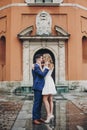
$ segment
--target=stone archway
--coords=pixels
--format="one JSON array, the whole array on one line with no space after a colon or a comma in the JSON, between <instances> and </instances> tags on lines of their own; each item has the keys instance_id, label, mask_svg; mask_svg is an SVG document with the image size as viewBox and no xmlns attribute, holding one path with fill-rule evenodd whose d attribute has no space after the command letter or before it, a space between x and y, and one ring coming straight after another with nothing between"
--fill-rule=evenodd
<instances>
[{"instance_id":1,"label":"stone archway","mask_svg":"<svg viewBox=\"0 0 87 130\"><path fill-rule=\"evenodd\" d=\"M65 41L58 41L60 42L52 41L53 42L46 41L48 42L42 41L44 42L38 41L39 42L26 40L23 43L23 85L26 86L32 86L33 81L32 76L31 69L32 71L32 66L34 58L34 56L38 53L47 53L51 54L52 57L55 64L55 70L53 74L53 78L55 82L56 86L57 85L60 83L64 83L65 81Z\"/></svg>"},{"instance_id":2,"label":"stone archway","mask_svg":"<svg viewBox=\"0 0 87 130\"><path fill-rule=\"evenodd\" d=\"M64 41L68 40L70 35L64 30L60 27L59 26L55 26L54 28L57 33L57 35L53 36L55 35L48 35L50 36L44 35L41 36L37 35L31 36L31 32L33 31L33 26L31 26L25 29L21 32L18 35L19 39L22 40L23 46L23 85L26 86L32 86L33 81L31 71L32 67L33 59L36 53L39 53L40 51L44 53L45 53L45 51L49 53L49 55L50 53L53 59L54 57L55 67L54 75L55 84L58 85L60 83L64 83L65 81L65 58L66 60L65 53L65 46L66 42Z\"/></svg>"},{"instance_id":3,"label":"stone archway","mask_svg":"<svg viewBox=\"0 0 87 130\"><path fill-rule=\"evenodd\" d=\"M51 55L54 65L54 70L52 74L52 76L55 82L55 57L53 53L53 52L48 49L44 48L46 49L41 48L43 49L40 49L37 51L36 52L34 55L33 59L33 63L35 60L35 56L36 54L40 54L44 55L42 54L47 53Z\"/></svg>"}]
</instances>

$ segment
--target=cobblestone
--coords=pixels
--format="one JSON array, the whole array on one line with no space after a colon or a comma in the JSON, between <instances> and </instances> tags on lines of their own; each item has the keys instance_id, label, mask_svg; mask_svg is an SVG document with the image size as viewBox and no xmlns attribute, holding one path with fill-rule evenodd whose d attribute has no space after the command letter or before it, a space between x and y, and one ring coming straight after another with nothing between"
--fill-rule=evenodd
<instances>
[{"instance_id":1,"label":"cobblestone","mask_svg":"<svg viewBox=\"0 0 87 130\"><path fill-rule=\"evenodd\" d=\"M22 106L22 103L11 101L7 101L3 102L5 101L0 101L0 130L10 130L11 129L18 114Z\"/></svg>"}]
</instances>

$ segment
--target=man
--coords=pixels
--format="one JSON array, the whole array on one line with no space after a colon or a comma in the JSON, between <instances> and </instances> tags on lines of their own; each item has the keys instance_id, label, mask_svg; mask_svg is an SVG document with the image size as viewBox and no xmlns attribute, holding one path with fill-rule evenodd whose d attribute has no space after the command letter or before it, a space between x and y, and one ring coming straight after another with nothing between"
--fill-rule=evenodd
<instances>
[{"instance_id":1,"label":"man","mask_svg":"<svg viewBox=\"0 0 87 130\"><path fill-rule=\"evenodd\" d=\"M33 119L33 123L36 124L41 124L42 119L41 118L41 113L42 99L42 90L44 86L45 81L44 78L48 72L49 70L47 66L45 68L43 72L41 71L40 66L41 68L41 63L43 59L42 60L42 55L38 54L35 56L36 64L34 66L33 70L32 68L33 79L33 83L34 97L33 112L32 111Z\"/></svg>"}]
</instances>

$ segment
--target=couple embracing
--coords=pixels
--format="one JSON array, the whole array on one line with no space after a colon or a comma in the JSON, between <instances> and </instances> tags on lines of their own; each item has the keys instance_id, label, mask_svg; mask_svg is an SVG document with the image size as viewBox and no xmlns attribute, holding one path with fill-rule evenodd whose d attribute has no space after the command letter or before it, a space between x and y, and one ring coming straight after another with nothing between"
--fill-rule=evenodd
<instances>
[{"instance_id":1,"label":"couple embracing","mask_svg":"<svg viewBox=\"0 0 87 130\"><path fill-rule=\"evenodd\" d=\"M35 56L35 60L36 62L32 68L33 79L33 83L34 97L33 111L32 112L33 118L32 116L33 120L33 123L36 124L41 124L41 122L49 123L52 118L54 118L53 111L53 101L52 97L53 99L52 95L56 94L56 91L54 82L51 76L52 72L53 72L54 66L51 56L48 54L44 54L42 55L38 54ZM46 120L43 120L41 117L41 110L42 102L44 103L46 110L47 116ZM42 64L43 63L45 64Z\"/></svg>"}]
</instances>

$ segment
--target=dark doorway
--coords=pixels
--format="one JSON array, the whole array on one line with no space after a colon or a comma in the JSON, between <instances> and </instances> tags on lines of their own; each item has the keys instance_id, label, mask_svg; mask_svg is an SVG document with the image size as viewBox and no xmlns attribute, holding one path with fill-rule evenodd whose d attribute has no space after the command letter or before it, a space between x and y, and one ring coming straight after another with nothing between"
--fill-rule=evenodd
<instances>
[{"instance_id":1,"label":"dark doorway","mask_svg":"<svg viewBox=\"0 0 87 130\"><path fill-rule=\"evenodd\" d=\"M51 56L53 60L54 66L55 66L55 59L54 55L50 50L46 49L41 49L39 50L35 53L35 54L33 58L33 63L35 63L35 55L40 54L49 53ZM53 70L52 76L54 80L55 83L55 67L54 68L54 72Z\"/></svg>"}]
</instances>

